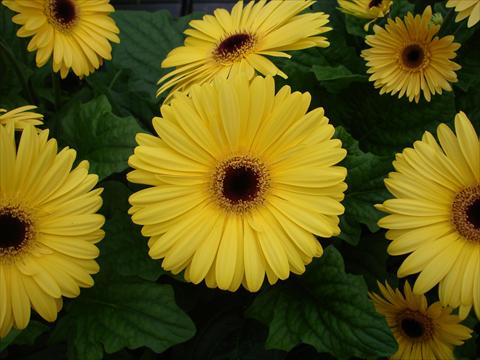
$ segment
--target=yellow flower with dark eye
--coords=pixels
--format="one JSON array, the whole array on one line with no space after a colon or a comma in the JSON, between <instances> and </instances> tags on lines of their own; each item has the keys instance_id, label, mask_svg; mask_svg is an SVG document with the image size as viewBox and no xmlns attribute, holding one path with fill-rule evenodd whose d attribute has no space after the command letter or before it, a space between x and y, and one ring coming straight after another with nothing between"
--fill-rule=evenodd
<instances>
[{"instance_id":1,"label":"yellow flower with dark eye","mask_svg":"<svg viewBox=\"0 0 480 360\"><path fill-rule=\"evenodd\" d=\"M390 214L379 220L379 226L388 229L386 237L392 241L387 250L392 255L402 255L411 253L404 261L398 271L399 278L420 272L414 286L414 292L418 294L425 293L439 283L439 301L454 308L459 307L460 318L466 318L472 306L480 319L480 145L478 135L466 115L461 111L455 118L456 135L447 125L441 124L437 130L438 143L430 132L425 133L421 141L416 141L411 148L406 148L402 153L397 155L393 164L396 171L391 173L385 181L385 185L395 198L386 201L378 208Z\"/></svg>"},{"instance_id":2,"label":"yellow flower with dark eye","mask_svg":"<svg viewBox=\"0 0 480 360\"><path fill-rule=\"evenodd\" d=\"M326 238L340 234L338 216L345 211L340 202L344 198L346 169L337 165L346 155L340 140L332 139L334 127L329 124L322 107L307 112L311 98L308 93L292 92L287 86L275 93L273 78L256 77L250 84L246 76L228 79L216 78L214 83L193 86L189 96L179 92L169 104L161 108L162 118L154 118L153 123L157 136L138 134L134 155L130 157L129 163L135 170L128 174L129 181L151 186L130 196L132 221L143 226L142 235L149 237L149 255L155 259L163 259L163 268L174 273L183 271L186 279L194 283L205 281L208 286L234 291L241 285L251 291L258 291L266 276L271 284L289 277L290 272L302 274L306 265L324 252L315 235Z\"/></svg>"},{"instance_id":3,"label":"yellow flower with dark eye","mask_svg":"<svg viewBox=\"0 0 480 360\"><path fill-rule=\"evenodd\" d=\"M76 155L74 150L66 148L57 153L57 142L53 139L48 140L48 130L39 131L30 125L25 125L19 141L16 145L13 122L0 127L0 337L5 337L13 327L23 329L28 325L32 308L46 321L54 321L62 305L62 296L73 298L79 295L81 287L89 287L94 284L91 275L99 270L95 258L100 254L95 244L105 236L101 228L104 222L104 217L96 213L102 204L101 189L93 189L98 180L98 176L88 173L88 162L84 161L72 170Z\"/></svg>"},{"instance_id":4,"label":"yellow flower with dark eye","mask_svg":"<svg viewBox=\"0 0 480 360\"><path fill-rule=\"evenodd\" d=\"M118 43L120 41L117 35L120 31L109 14L114 11L108 0L3 0L1 4L18 13L11 20L17 24L22 25L16 34L20 37L32 37L28 45L28 51L36 51L36 63L38 67L45 65L52 56L53 60L53 72L60 72L62 78L66 77L70 69L79 77L87 76L99 68L104 59L111 60L111 46L109 41Z\"/></svg>"},{"instance_id":5,"label":"yellow flower with dark eye","mask_svg":"<svg viewBox=\"0 0 480 360\"><path fill-rule=\"evenodd\" d=\"M38 113L33 112L29 111L38 108L33 105L27 105L8 111L5 109L0 108L0 125L5 125L11 122L13 123L16 129L22 129L29 125L33 125L35 126L43 124L43 115Z\"/></svg>"},{"instance_id":6,"label":"yellow flower with dark eye","mask_svg":"<svg viewBox=\"0 0 480 360\"><path fill-rule=\"evenodd\" d=\"M257 2L251 1L244 7L242 1L237 2L230 13L224 9L217 9L213 15L205 15L202 20L194 20L190 22L190 28L184 32L187 36L184 45L171 51L162 63L162 68L177 67L159 80L160 87L157 96L166 91L187 90L194 84L208 82L218 74L224 77L233 76L243 72L249 78L253 77L256 71L264 75L279 75L285 78L288 76L276 67L266 56L283 57L291 58L285 51L305 49L312 47L326 47L330 44L321 34L332 29L326 26L329 16L321 12L315 13L300 13L316 2L311 0L278 0L270 1L262 0Z\"/></svg>"},{"instance_id":7,"label":"yellow flower with dark eye","mask_svg":"<svg viewBox=\"0 0 480 360\"><path fill-rule=\"evenodd\" d=\"M403 20L397 17L394 21L388 18L388 24L383 28L375 24L373 28L375 34L366 36L366 43L371 47L362 51L362 57L367 61L368 71L371 75L369 80L374 82L375 88L380 88L380 94L387 93L394 95L398 93L398 99L406 95L410 101L418 102L422 93L427 102L431 100L431 95L441 94L443 90L452 91L450 83L458 81L455 71L462 67L452 61L456 56L456 51L460 48L460 44L454 42L454 37L450 35L440 38L436 36L441 26L431 23L432 13L431 7L429 5L422 15L413 16L410 12Z\"/></svg>"},{"instance_id":8,"label":"yellow flower with dark eye","mask_svg":"<svg viewBox=\"0 0 480 360\"><path fill-rule=\"evenodd\" d=\"M389 359L396 360L439 360L454 359L453 350L454 346L462 345L464 341L471 337L472 330L460 324L458 316L451 314L452 308L445 308L438 302L428 305L426 296L413 294L408 281L404 285L403 295L399 289L392 289L388 283L384 285L378 283L381 294L369 293L377 311L384 316L398 344L398 351Z\"/></svg>"}]
</instances>

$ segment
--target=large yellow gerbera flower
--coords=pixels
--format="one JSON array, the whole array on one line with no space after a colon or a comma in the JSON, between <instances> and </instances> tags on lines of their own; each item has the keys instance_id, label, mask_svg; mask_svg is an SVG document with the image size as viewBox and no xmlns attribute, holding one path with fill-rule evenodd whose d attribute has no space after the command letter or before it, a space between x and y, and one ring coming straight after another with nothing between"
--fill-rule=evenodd
<instances>
[{"instance_id":1,"label":"large yellow gerbera flower","mask_svg":"<svg viewBox=\"0 0 480 360\"><path fill-rule=\"evenodd\" d=\"M70 170L77 154L74 150L66 148L57 154L57 144L54 139L48 140L48 130L38 131L32 126L25 126L17 150L13 123L0 128L0 337L4 337L13 326L19 329L25 328L29 322L31 307L47 321L54 321L62 303L62 296L75 297L79 295L79 287L89 287L94 284L90 274L98 272L98 266L94 259L98 256L99 251L94 244L102 239L104 234L101 228L105 218L95 213L101 206L100 189L92 190L98 179L97 175L88 174L88 163L84 160L74 170Z\"/></svg>"},{"instance_id":2,"label":"large yellow gerbera flower","mask_svg":"<svg viewBox=\"0 0 480 360\"><path fill-rule=\"evenodd\" d=\"M29 125L33 125L35 126L43 124L43 115L41 114L29 111L38 108L33 105L27 105L8 111L6 109L0 108L0 124L5 125L11 121L16 129L22 129Z\"/></svg>"},{"instance_id":3,"label":"large yellow gerbera flower","mask_svg":"<svg viewBox=\"0 0 480 360\"><path fill-rule=\"evenodd\" d=\"M448 0L446 7L449 8L454 7L456 12L458 13L456 17L455 21L458 22L468 17L467 27L472 27L480 21L480 0Z\"/></svg>"},{"instance_id":4,"label":"large yellow gerbera flower","mask_svg":"<svg viewBox=\"0 0 480 360\"><path fill-rule=\"evenodd\" d=\"M281 0L270 1L262 0L255 3L251 1L243 8L243 1L239 1L229 14L225 9L216 9L213 15L205 15L202 20L194 20L189 23L191 27L184 32L187 36L184 45L171 51L162 63L162 67L176 67L176 69L162 77L158 83L162 84L156 96L173 87L172 92L178 90L187 90L192 84L208 82L217 74L227 77L243 72L251 79L254 75L256 70L264 75L288 77L264 56L291 57L284 51L304 49L317 46L326 48L329 44L325 37L318 35L332 29L324 26L328 23L328 15L321 12L299 14L316 1L310 0L285 1Z\"/></svg>"},{"instance_id":5,"label":"large yellow gerbera flower","mask_svg":"<svg viewBox=\"0 0 480 360\"><path fill-rule=\"evenodd\" d=\"M425 293L440 282L439 295L442 303L454 307L460 306L460 316L464 319L473 305L478 318L480 315L480 150L479 139L472 125L464 113L460 112L455 119L456 136L447 125L441 124L437 130L439 142L427 131L421 141L414 142L414 147L405 149L402 154L398 154L393 164L396 170L385 181L387 188L397 198L385 201L379 208L391 214L378 221L380 226L389 229L386 235L392 242L387 251L392 255L400 255L410 253L399 269L397 275L401 277L420 272L414 287L414 293Z\"/></svg>"},{"instance_id":6,"label":"large yellow gerbera flower","mask_svg":"<svg viewBox=\"0 0 480 360\"><path fill-rule=\"evenodd\" d=\"M28 52L37 50L36 63L38 67L44 66L53 54L53 72L60 72L62 78L66 77L70 69L79 77L86 76L93 72L103 63L103 59L111 60L111 46L109 41L118 43L120 41L117 35L119 31L114 21L107 15L115 10L109 3L109 0L3 0L2 3L10 9L18 13L12 18L13 22L22 26L16 34L20 37L28 37L33 36L28 45Z\"/></svg>"},{"instance_id":7,"label":"large yellow gerbera flower","mask_svg":"<svg viewBox=\"0 0 480 360\"><path fill-rule=\"evenodd\" d=\"M434 303L429 306L425 296L413 294L410 286L407 281L404 286L404 295L397 289L393 290L387 282L385 286L378 283L383 298L378 294L370 293L376 309L380 313L385 316L387 322L399 346L397 352L389 359L398 360L441 360L454 359L453 350L454 346L462 345L464 341L470 338L472 330L460 324L459 317L451 314L452 309L443 307L439 302Z\"/></svg>"},{"instance_id":8,"label":"large yellow gerbera flower","mask_svg":"<svg viewBox=\"0 0 480 360\"><path fill-rule=\"evenodd\" d=\"M207 286L235 291L242 283L249 291L258 291L266 274L271 284L288 277L290 272L301 274L312 258L322 256L322 247L313 234L327 238L340 233L338 216L345 211L340 202L344 198L346 169L335 165L345 157L346 151L341 148L341 141L331 139L335 129L328 122L321 107L307 113L311 98L308 93L292 92L286 85L275 96L274 79L257 77L250 84L245 76L227 79L218 78L212 83L192 86L190 97L179 92L170 104L161 108L163 118L153 118L153 125L159 137L145 134L137 134L138 145L128 162L135 170L128 174L129 181L153 186L130 196L132 221L143 226L142 235L149 237L150 256L155 259L164 258L162 267L177 274L185 269L185 279L197 284L205 279Z\"/></svg>"},{"instance_id":9,"label":"large yellow gerbera flower","mask_svg":"<svg viewBox=\"0 0 480 360\"><path fill-rule=\"evenodd\" d=\"M375 88L380 88L380 94L386 93L397 94L399 98L406 95L411 102L414 98L418 104L422 91L426 100L430 101L432 95L436 93L442 94L442 90L452 91L450 82L457 82L457 76L455 72L462 67L450 60L456 57L456 52L461 44L453 42L454 36L446 36L441 38L435 37L441 26L431 23L432 11L429 5L422 15L414 16L409 12L404 20L397 17L394 21L388 18L388 23L384 28L374 25L374 35L366 36L366 43L372 47L362 51L362 57L367 61L368 71L371 75L369 80L374 82Z\"/></svg>"},{"instance_id":10,"label":"large yellow gerbera flower","mask_svg":"<svg viewBox=\"0 0 480 360\"><path fill-rule=\"evenodd\" d=\"M378 18L384 17L390 10L393 0L338 0L339 10L347 14L357 17L367 19L372 19L374 20Z\"/></svg>"}]
</instances>

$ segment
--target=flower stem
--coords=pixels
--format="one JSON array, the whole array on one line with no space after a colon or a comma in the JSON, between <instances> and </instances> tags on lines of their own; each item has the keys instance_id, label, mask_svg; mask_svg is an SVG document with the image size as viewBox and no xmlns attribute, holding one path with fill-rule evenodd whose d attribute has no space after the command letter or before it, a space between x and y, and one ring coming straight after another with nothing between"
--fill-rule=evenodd
<instances>
[{"instance_id":1,"label":"flower stem","mask_svg":"<svg viewBox=\"0 0 480 360\"><path fill-rule=\"evenodd\" d=\"M61 106L61 93L60 80L58 76L58 74L54 73L52 69L51 75L54 97L55 108L58 112Z\"/></svg>"}]
</instances>

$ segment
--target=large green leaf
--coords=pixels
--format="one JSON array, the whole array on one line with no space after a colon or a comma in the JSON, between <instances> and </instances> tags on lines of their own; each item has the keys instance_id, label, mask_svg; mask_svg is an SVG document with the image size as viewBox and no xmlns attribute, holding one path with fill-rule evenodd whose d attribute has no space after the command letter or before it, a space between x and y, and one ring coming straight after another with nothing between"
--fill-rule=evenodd
<instances>
[{"instance_id":1,"label":"large green leaf","mask_svg":"<svg viewBox=\"0 0 480 360\"><path fill-rule=\"evenodd\" d=\"M381 155L387 155L391 156L396 152L401 152L403 148L412 146L413 142L419 139L426 130L435 131L439 123L452 121L455 114L455 99L454 94L448 93L433 96L431 102L427 102L422 98L419 104L409 101L404 97L400 99L389 94L379 95L378 90L374 89L372 83L366 84L357 83L355 87L350 87L336 96L327 96L322 99L327 110L327 115L339 124L344 126L353 137L359 141L359 145L362 150L371 152Z\"/></svg>"},{"instance_id":2,"label":"large green leaf","mask_svg":"<svg viewBox=\"0 0 480 360\"><path fill-rule=\"evenodd\" d=\"M330 245L322 257L309 265L305 274L271 288L257 297L246 314L270 326L266 344L268 348L274 348L288 351L300 343L310 344L320 352L329 352L341 360L352 356L363 357L391 356L396 350L396 343L383 317L377 313L367 296L367 288L362 277L345 274L343 261L339 252Z\"/></svg>"},{"instance_id":3,"label":"large green leaf","mask_svg":"<svg viewBox=\"0 0 480 360\"><path fill-rule=\"evenodd\" d=\"M398 281L395 274L389 273L386 270L394 270L389 268L388 260L392 259L387 252L387 247L389 242L385 237L384 231L380 231L374 234L365 232L361 238L359 243L354 246L344 242L339 243L338 247L342 254L344 259L346 271L355 274L362 275L370 289L377 289L377 281L382 281L387 280L391 285L395 285Z\"/></svg>"},{"instance_id":4,"label":"large green leaf","mask_svg":"<svg viewBox=\"0 0 480 360\"><path fill-rule=\"evenodd\" d=\"M151 123L152 117L159 113L159 109L156 100L151 98L150 93L140 89L136 90L130 85L135 80L135 75L132 70L125 68L117 68L112 62L108 62L102 67L102 71L98 71L86 78L86 81L93 90L94 96L106 95L112 107L115 114L119 116L132 116L141 122L148 130L152 127Z\"/></svg>"},{"instance_id":5,"label":"large green leaf","mask_svg":"<svg viewBox=\"0 0 480 360\"><path fill-rule=\"evenodd\" d=\"M53 335L54 342L66 339L68 343L68 355L70 359L92 360L103 358L103 352L113 353L125 348L133 349L146 346L159 353L164 351L171 346L186 341L194 335L195 329L193 322L175 303L173 290L170 285L158 284L135 278L125 277L107 278L103 277L90 289L83 290L81 295L67 306L67 312L58 323Z\"/></svg>"},{"instance_id":6,"label":"large green leaf","mask_svg":"<svg viewBox=\"0 0 480 360\"><path fill-rule=\"evenodd\" d=\"M57 135L62 145L67 145L78 150L77 159L90 161L90 171L99 175L100 180L112 174L123 171L128 168L127 160L136 145L135 138L136 133L144 132L133 117L119 117L113 114L111 106L106 97L103 95L83 104L76 102L69 105L67 113L62 118L58 119Z\"/></svg>"},{"instance_id":7,"label":"large green leaf","mask_svg":"<svg viewBox=\"0 0 480 360\"><path fill-rule=\"evenodd\" d=\"M341 218L341 226L342 232L338 237L352 244L358 243L361 232L361 224L365 224L372 233L378 230L377 222L383 214L374 208L375 204L381 203L388 197L388 193L384 185L383 179L392 168L391 161L393 160L388 156L380 156L368 152L364 152L360 149L356 140L351 137L345 129L341 127L337 127L336 132L336 136L342 140L342 145L347 151L347 156L342 163L348 170L346 180L348 187L344 201L345 211Z\"/></svg>"},{"instance_id":8,"label":"large green leaf","mask_svg":"<svg viewBox=\"0 0 480 360\"><path fill-rule=\"evenodd\" d=\"M104 228L106 234L104 239L99 245L101 253L99 262L103 271L117 272L122 275L129 276L135 275L148 280L156 280L163 272L159 261L154 261L148 256L147 239L140 234L140 227L133 224L127 212L129 207L127 199L131 192L123 183L115 181L109 181L102 184L104 188L104 192L102 196L104 200L104 205L101 211L106 216L106 222Z\"/></svg>"},{"instance_id":9,"label":"large green leaf","mask_svg":"<svg viewBox=\"0 0 480 360\"><path fill-rule=\"evenodd\" d=\"M367 79L366 75L354 74L348 69L344 65L330 66L325 66L313 65L313 71L316 77L320 82L320 85L326 88L329 92L333 93L337 93L341 90L348 87L352 82L365 82Z\"/></svg>"},{"instance_id":10,"label":"large green leaf","mask_svg":"<svg viewBox=\"0 0 480 360\"><path fill-rule=\"evenodd\" d=\"M113 16L117 24L121 30L121 43L113 49L113 62L116 67L120 69L130 69L134 75L129 84L130 89L136 91L141 91L146 93L154 100L157 87L156 83L161 76L171 70L161 69L160 65L170 50L182 44L185 36L182 33L192 16L174 20L168 11L147 12L143 11L117 11Z\"/></svg>"}]
</instances>

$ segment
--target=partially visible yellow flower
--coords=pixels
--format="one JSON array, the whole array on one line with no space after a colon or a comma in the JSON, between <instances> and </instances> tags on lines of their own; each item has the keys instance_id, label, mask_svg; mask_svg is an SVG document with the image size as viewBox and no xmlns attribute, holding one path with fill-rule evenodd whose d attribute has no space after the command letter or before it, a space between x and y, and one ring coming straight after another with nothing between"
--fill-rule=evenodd
<instances>
[{"instance_id":1,"label":"partially visible yellow flower","mask_svg":"<svg viewBox=\"0 0 480 360\"><path fill-rule=\"evenodd\" d=\"M193 86L189 95L179 92L169 104L161 107L162 117L152 119L157 135L137 134L138 145L128 163L135 169L127 175L129 181L151 186L130 195L132 221L142 226L142 234L148 237L149 255L154 259L163 259L161 267L176 274L184 271L185 279L196 284L205 280L206 286L235 291L242 285L250 291L259 291L266 276L271 284L289 277L290 273L302 274L313 257L320 257L324 250L315 235L326 238L340 234L339 217L345 210L340 201L344 198L346 169L337 165L346 155L339 139L332 139L334 128L325 116L322 107L308 111L311 98L308 93L292 92L287 85L276 93L272 77L257 77L250 83L245 76L226 79L217 78L211 83Z\"/></svg>"},{"instance_id":2,"label":"partially visible yellow flower","mask_svg":"<svg viewBox=\"0 0 480 360\"><path fill-rule=\"evenodd\" d=\"M428 305L426 296L413 294L409 284L406 280L404 287L404 294L398 289L393 290L387 282L384 286L378 283L382 296L374 293L370 293L376 309L380 314L384 315L389 326L398 344L398 351L389 359L396 360L445 360L454 359L453 350L454 346L462 345L465 341L471 337L472 330L462 325L458 316L451 314L452 308L444 307L438 302Z\"/></svg>"},{"instance_id":3,"label":"partially visible yellow flower","mask_svg":"<svg viewBox=\"0 0 480 360\"><path fill-rule=\"evenodd\" d=\"M256 71L264 75L288 77L270 61L267 56L291 58L285 51L305 49L312 47L326 47L330 44L321 34L332 29L326 26L329 15L320 12L299 14L315 2L311 0L280 0L270 1L262 0L257 2L251 1L244 8L243 1L237 2L230 13L224 9L216 9L213 15L205 15L202 20L194 20L190 22L190 28L185 31L187 37L183 46L173 49L162 63L163 68L176 67L176 69L162 77L158 82L161 86L157 92L157 96L170 89L172 93L178 90L187 90L195 83L201 84L210 81L217 73L226 78L243 72L248 78L252 78Z\"/></svg>"},{"instance_id":4,"label":"partially visible yellow flower","mask_svg":"<svg viewBox=\"0 0 480 360\"><path fill-rule=\"evenodd\" d=\"M62 306L62 296L72 298L79 295L81 287L91 287L94 282L91 275L100 270L95 259L100 253L95 244L105 236L101 229L105 217L96 213L102 205L101 189L94 189L99 177L88 173L89 163L83 160L72 170L76 155L75 150L66 148L57 153L57 143L55 139L48 139L48 130L39 131L30 125L25 125L17 143L13 123L9 122L4 126L0 126L0 338L6 336L12 328L23 329L29 324L32 308L46 321L55 321Z\"/></svg>"},{"instance_id":5,"label":"partially visible yellow flower","mask_svg":"<svg viewBox=\"0 0 480 360\"><path fill-rule=\"evenodd\" d=\"M465 114L461 111L455 118L455 133L445 124L439 125L437 131L438 142L431 133L426 132L421 141L416 141L411 148L405 148L401 154L397 154L393 165L396 171L389 174L384 184L394 197L376 207L389 214L378 221L379 226L387 229L386 238L392 241L388 248L389 255L408 255L398 270L398 276L403 277L417 273L419 274L414 286L414 293L423 294L439 284L439 296L441 303L455 308L459 307L460 318L465 318L473 307L478 318L480 318L480 141L475 129Z\"/></svg>"},{"instance_id":6,"label":"partially visible yellow flower","mask_svg":"<svg viewBox=\"0 0 480 360\"><path fill-rule=\"evenodd\" d=\"M388 24L383 28L375 24L373 29L375 34L366 36L366 43L372 47L362 51L361 55L367 62L368 69L367 73L372 74L369 80L374 82L375 88L380 88L380 94L387 93L394 95L398 93L398 99L406 95L410 101L418 102L422 93L427 102L431 100L431 95L441 94L443 90L452 91L450 83L458 81L455 71L462 67L451 60L456 57L456 52L460 47L460 43L455 43L452 35L440 38L436 36L441 26L431 23L432 13L431 7L427 6L422 15L413 16L410 12L403 20L397 17L394 21L388 18Z\"/></svg>"},{"instance_id":7,"label":"partially visible yellow flower","mask_svg":"<svg viewBox=\"0 0 480 360\"><path fill-rule=\"evenodd\" d=\"M383 17L389 12L393 2L393 0L338 0L339 10L347 14L357 17L361 18L375 20ZM369 22L364 28L368 31L368 27L371 22Z\"/></svg>"},{"instance_id":8,"label":"partially visible yellow flower","mask_svg":"<svg viewBox=\"0 0 480 360\"><path fill-rule=\"evenodd\" d=\"M8 111L5 109L0 108L0 124L5 125L10 122L13 122L15 129L22 129L29 125L37 126L43 124L43 115L33 112L28 111L38 108L33 105L27 105Z\"/></svg>"},{"instance_id":9,"label":"partially visible yellow flower","mask_svg":"<svg viewBox=\"0 0 480 360\"><path fill-rule=\"evenodd\" d=\"M12 19L13 23L22 25L16 35L20 37L32 37L27 47L28 51L36 51L36 63L38 67L45 65L52 56L53 58L53 72L60 72L62 78L66 77L70 69L79 77L87 76L99 68L104 59L111 60L111 46L109 41L117 43L120 41L118 36L119 30L114 21L109 15L115 9L109 4L109 0L3 0L1 4L18 13Z\"/></svg>"},{"instance_id":10,"label":"partially visible yellow flower","mask_svg":"<svg viewBox=\"0 0 480 360\"><path fill-rule=\"evenodd\" d=\"M454 7L456 12L458 13L456 17L455 21L458 22L468 17L467 27L472 27L480 21L480 0L448 0L446 7L450 8Z\"/></svg>"}]
</instances>

